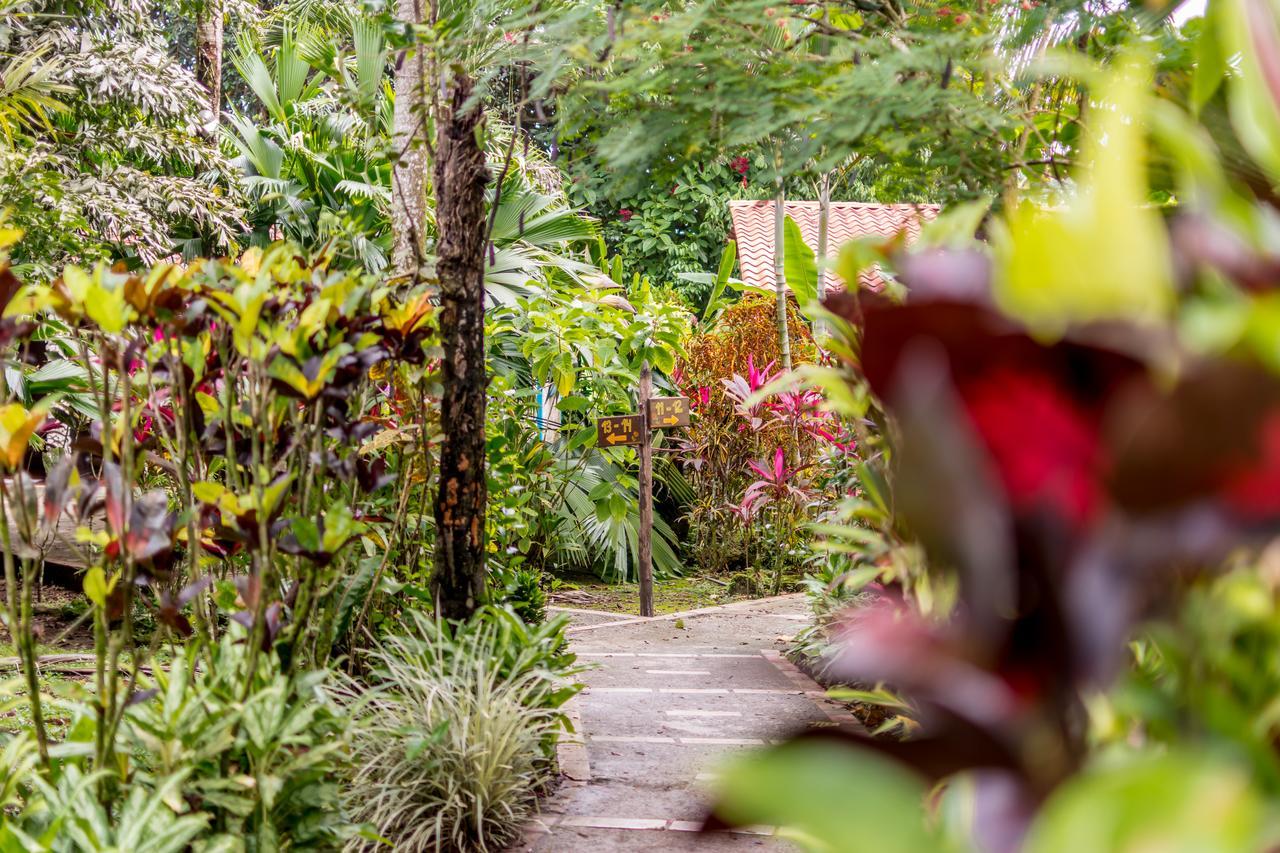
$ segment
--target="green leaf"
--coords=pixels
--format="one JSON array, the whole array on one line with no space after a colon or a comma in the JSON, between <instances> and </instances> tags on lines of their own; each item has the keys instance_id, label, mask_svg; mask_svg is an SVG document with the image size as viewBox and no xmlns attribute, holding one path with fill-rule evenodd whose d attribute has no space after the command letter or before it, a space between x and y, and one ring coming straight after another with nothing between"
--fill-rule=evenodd
<instances>
[{"instance_id":1,"label":"green leaf","mask_svg":"<svg viewBox=\"0 0 1280 853\"><path fill-rule=\"evenodd\" d=\"M107 584L105 574L102 568L96 566L89 569L84 578L83 584L86 597L97 606L104 607L109 590Z\"/></svg>"},{"instance_id":2,"label":"green leaf","mask_svg":"<svg viewBox=\"0 0 1280 853\"><path fill-rule=\"evenodd\" d=\"M374 583L374 576L378 571L380 557L367 557L361 561L356 573L343 590L342 597L338 603L338 615L334 617L332 642L337 643L345 637L353 619L355 619L357 608L363 606Z\"/></svg>"},{"instance_id":3,"label":"green leaf","mask_svg":"<svg viewBox=\"0 0 1280 853\"><path fill-rule=\"evenodd\" d=\"M1100 768L1072 779L1051 798L1032 827L1024 849L1029 853L1071 853L1088 850L1150 850L1227 851L1264 850L1267 846L1262 837L1264 810L1260 796L1243 770L1195 753L1138 756L1120 765Z\"/></svg>"},{"instance_id":4,"label":"green leaf","mask_svg":"<svg viewBox=\"0 0 1280 853\"><path fill-rule=\"evenodd\" d=\"M1206 9L1206 20L1202 22L1201 31L1196 39L1189 100L1193 111L1198 114L1218 90L1223 82L1227 66L1220 41L1220 36L1216 26L1219 13L1216 8L1222 4L1214 4L1214 8Z\"/></svg>"},{"instance_id":5,"label":"green leaf","mask_svg":"<svg viewBox=\"0 0 1280 853\"><path fill-rule=\"evenodd\" d=\"M99 282L100 274L95 274L93 282L88 288L84 302L84 310L86 315L97 324L102 331L113 334L123 331L134 313L126 301L123 288L112 288L104 286Z\"/></svg>"},{"instance_id":6,"label":"green leaf","mask_svg":"<svg viewBox=\"0 0 1280 853\"><path fill-rule=\"evenodd\" d=\"M700 318L705 321L719 309L719 303L723 293L731 277L737 256L736 251L736 241L730 240L723 251L718 271L715 277L712 289Z\"/></svg>"},{"instance_id":7,"label":"green leaf","mask_svg":"<svg viewBox=\"0 0 1280 853\"><path fill-rule=\"evenodd\" d=\"M1263 56L1280 49L1280 35L1276 29L1272 5L1262 2L1252 3L1247 0L1225 0L1210 6L1212 19L1217 22L1223 56L1229 57L1237 72L1233 77L1228 99L1232 123L1244 148L1275 180L1280 177L1280 107L1272 93L1267 70L1263 66Z\"/></svg>"},{"instance_id":8,"label":"green leaf","mask_svg":"<svg viewBox=\"0 0 1280 853\"><path fill-rule=\"evenodd\" d=\"M800 228L792 217L786 215L784 225L784 265L786 282L802 310L818 298L818 275L815 252L805 242Z\"/></svg>"},{"instance_id":9,"label":"green leaf","mask_svg":"<svg viewBox=\"0 0 1280 853\"><path fill-rule=\"evenodd\" d=\"M291 525L291 530L301 548L310 552L320 552L322 548L321 534L317 525L313 520L306 518L295 518Z\"/></svg>"},{"instance_id":10,"label":"green leaf","mask_svg":"<svg viewBox=\"0 0 1280 853\"><path fill-rule=\"evenodd\" d=\"M590 404L586 398L571 395L560 399L556 404L557 408L562 411L576 412L586 410Z\"/></svg>"},{"instance_id":11,"label":"green leaf","mask_svg":"<svg viewBox=\"0 0 1280 853\"><path fill-rule=\"evenodd\" d=\"M574 388L576 381L576 373L571 368L567 369L557 368L554 372L557 391L561 398L568 397Z\"/></svg>"},{"instance_id":12,"label":"green leaf","mask_svg":"<svg viewBox=\"0 0 1280 853\"><path fill-rule=\"evenodd\" d=\"M1059 336L1069 324L1114 319L1158 321L1167 315L1173 303L1173 279L1167 234L1161 216L1148 205L1143 111L1139 108L1151 85L1149 65L1131 57L1122 59L1095 96L1098 103L1082 160L1084 167L1076 193L1064 206L1048 209L1024 201L1011 211L1006 231L997 231L1000 260L995 293L1002 308L1047 336Z\"/></svg>"},{"instance_id":13,"label":"green leaf","mask_svg":"<svg viewBox=\"0 0 1280 853\"><path fill-rule=\"evenodd\" d=\"M798 830L820 850L873 850L877 853L912 853L939 849L939 842L925 827L923 807L926 791L923 781L896 764L867 750L841 746L833 742L795 741L755 755L730 766L722 778L718 815L738 823L775 825Z\"/></svg>"}]
</instances>

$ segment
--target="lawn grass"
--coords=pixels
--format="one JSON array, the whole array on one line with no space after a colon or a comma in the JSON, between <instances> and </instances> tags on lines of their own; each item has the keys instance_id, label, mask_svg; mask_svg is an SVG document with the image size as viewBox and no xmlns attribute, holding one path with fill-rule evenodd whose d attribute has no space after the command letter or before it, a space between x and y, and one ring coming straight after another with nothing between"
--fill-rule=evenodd
<instances>
[{"instance_id":1,"label":"lawn grass","mask_svg":"<svg viewBox=\"0 0 1280 853\"><path fill-rule=\"evenodd\" d=\"M638 583L607 583L592 575L575 575L558 580L551 594L551 606L556 605L617 613L639 614L639 596ZM744 600L746 596L730 596L727 586L705 577L680 577L654 581L654 602L656 613L666 614Z\"/></svg>"}]
</instances>

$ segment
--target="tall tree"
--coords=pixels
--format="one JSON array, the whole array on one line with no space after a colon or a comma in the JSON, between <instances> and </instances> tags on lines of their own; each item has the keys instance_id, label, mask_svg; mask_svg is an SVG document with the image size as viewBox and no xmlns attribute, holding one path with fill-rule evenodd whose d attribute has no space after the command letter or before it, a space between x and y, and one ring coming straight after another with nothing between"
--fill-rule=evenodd
<instances>
[{"instance_id":1,"label":"tall tree","mask_svg":"<svg viewBox=\"0 0 1280 853\"><path fill-rule=\"evenodd\" d=\"M400 279L417 278L421 272L424 246L423 241L427 207L428 153L427 129L430 118L424 96L427 68L426 46L414 44L401 53L396 66L394 85L395 99L392 142L392 200L391 221L393 242L390 263L391 275ZM396 20L411 31L424 22L423 0L396 0Z\"/></svg>"},{"instance_id":2,"label":"tall tree","mask_svg":"<svg viewBox=\"0 0 1280 853\"><path fill-rule=\"evenodd\" d=\"M222 75L224 32L224 19L223 0L204 0L199 9L195 29L196 47L195 66L196 78L208 93L208 105L212 115L212 125L218 124L221 115L222 93L221 79Z\"/></svg>"},{"instance_id":3,"label":"tall tree","mask_svg":"<svg viewBox=\"0 0 1280 853\"><path fill-rule=\"evenodd\" d=\"M526 72L533 63L530 35L539 30L541 19L537 0L528 8L512 0L431 0L428 18L433 41L420 46L419 67L396 78L426 102L417 111L406 107L405 120L414 111L434 129L434 149L425 152L433 158L432 187L435 205L435 274L439 287L439 325L442 350L441 442L435 515L437 540L432 589L437 615L453 619L468 617L484 600L485 588L486 443L485 439L486 377L484 323L486 255L496 261L497 249L490 242L500 200L504 181L498 180L493 200L485 198L489 177L485 154L485 100L490 82L517 67ZM410 163L397 163L397 171L410 180L395 189L404 196L395 215L401 219L397 242L426 220L414 213L417 194L411 178L424 173ZM496 172L505 176L520 133L516 127ZM400 0L402 20L423 13L411 0ZM416 133L419 118L403 125L397 103L397 132ZM430 81L430 88L418 89L411 80ZM401 252L417 251L417 244L411 241ZM551 39L541 38L537 46L549 45Z\"/></svg>"},{"instance_id":4,"label":"tall tree","mask_svg":"<svg viewBox=\"0 0 1280 853\"><path fill-rule=\"evenodd\" d=\"M229 251L242 227L234 167L210 138L204 120L207 93L170 50L157 4L151 0L36 0L22 5L22 13L6 14L0 27L0 68L11 58L30 59L47 70L62 106L43 121L30 122L0 148L0 198L27 235L15 252L15 262L35 265L39 275L51 274L64 263L131 256L148 264L181 249L204 254Z\"/></svg>"},{"instance_id":5,"label":"tall tree","mask_svg":"<svg viewBox=\"0 0 1280 853\"><path fill-rule=\"evenodd\" d=\"M441 417L443 439L440 452L439 487L435 508L437 535L436 563L432 589L438 615L447 618L467 618L481 602L485 586L484 536L486 495L485 444L486 369L484 345L484 290L486 227L485 191L488 179L483 143L483 110L473 101L474 81L464 70L455 67L444 92L438 122L434 176L437 228L436 267L440 291L439 327L443 347Z\"/></svg>"},{"instance_id":6,"label":"tall tree","mask_svg":"<svg viewBox=\"0 0 1280 853\"><path fill-rule=\"evenodd\" d=\"M786 267L784 231L785 227L785 188L783 172L783 159L780 151L775 154L774 245L774 273L776 321L782 370L790 370L792 366L788 325L788 291L785 271Z\"/></svg>"},{"instance_id":7,"label":"tall tree","mask_svg":"<svg viewBox=\"0 0 1280 853\"><path fill-rule=\"evenodd\" d=\"M655 0L613 7L595 32L591 53L596 68L558 102L560 125L567 134L588 133L598 159L622 180L664 183L687 161L731 158L762 149L773 153L775 175L777 327L783 361L790 359L781 219L786 177L806 170L817 177L858 152L924 172L944 170L971 183L970 193L998 186L1004 174L1000 147L1009 119L997 93L984 85L983 73L1007 9L981 0L961 0L942 8L892 1L852 4L839 0L781 3L772 0L698 0L672 5ZM608 110L609 122L595 119Z\"/></svg>"}]
</instances>

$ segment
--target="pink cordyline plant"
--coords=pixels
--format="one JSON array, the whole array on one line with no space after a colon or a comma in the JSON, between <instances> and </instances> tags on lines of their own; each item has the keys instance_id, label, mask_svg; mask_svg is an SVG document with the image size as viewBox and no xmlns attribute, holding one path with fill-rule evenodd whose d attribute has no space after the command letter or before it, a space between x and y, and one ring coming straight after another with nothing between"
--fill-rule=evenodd
<instances>
[{"instance_id":1,"label":"pink cordyline plant","mask_svg":"<svg viewBox=\"0 0 1280 853\"><path fill-rule=\"evenodd\" d=\"M740 426L740 430L750 429L758 432L765 424L765 415L769 408L762 402L748 406L747 401L757 392L775 379L777 375L774 371L775 362L771 361L762 368L757 368L754 363L754 357L748 355L748 375L735 374L729 379L722 379L726 394L734 401L736 411L747 420L747 424Z\"/></svg>"},{"instance_id":2,"label":"pink cordyline plant","mask_svg":"<svg viewBox=\"0 0 1280 853\"><path fill-rule=\"evenodd\" d=\"M821 408L825 398L816 389L797 389L779 392L775 398L766 404L779 424L794 431L807 433L817 438L839 429L832 413Z\"/></svg>"},{"instance_id":3,"label":"pink cordyline plant","mask_svg":"<svg viewBox=\"0 0 1280 853\"><path fill-rule=\"evenodd\" d=\"M771 463L765 460L749 461L746 465L760 478L748 486L744 493L742 503L756 509L765 504L789 500L799 503L807 502L811 496L807 490L792 481L800 469L788 467L784 448L777 447Z\"/></svg>"},{"instance_id":4,"label":"pink cordyline plant","mask_svg":"<svg viewBox=\"0 0 1280 853\"><path fill-rule=\"evenodd\" d=\"M832 423L826 426L818 426L809 430L810 434L823 440L827 446L833 449L842 455L848 455L856 452L857 445L856 440L845 427L833 421Z\"/></svg>"},{"instance_id":5,"label":"pink cordyline plant","mask_svg":"<svg viewBox=\"0 0 1280 853\"><path fill-rule=\"evenodd\" d=\"M727 503L724 508L747 528L755 517L757 506L744 498L742 502L738 504Z\"/></svg>"}]
</instances>

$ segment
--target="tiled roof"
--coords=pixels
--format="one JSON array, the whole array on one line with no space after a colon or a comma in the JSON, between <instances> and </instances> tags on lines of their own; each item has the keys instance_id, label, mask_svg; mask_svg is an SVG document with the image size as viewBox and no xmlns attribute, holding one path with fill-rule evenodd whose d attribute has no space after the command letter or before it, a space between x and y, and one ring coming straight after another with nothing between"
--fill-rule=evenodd
<instances>
[{"instance_id":1,"label":"tiled roof","mask_svg":"<svg viewBox=\"0 0 1280 853\"><path fill-rule=\"evenodd\" d=\"M871 236L888 239L905 230L908 243L919 236L922 221L931 220L938 215L941 206L925 204L887 204L844 202L830 202L828 228L828 256L834 258L843 244L849 240ZM736 242L740 278L747 284L772 290L774 286L774 201L729 201L733 235ZM818 242L819 201L785 201L784 211L798 223L805 241L816 253ZM877 273L869 271L860 276L862 286L877 290L883 283ZM827 289L841 289L845 283L833 272L827 275Z\"/></svg>"}]
</instances>

